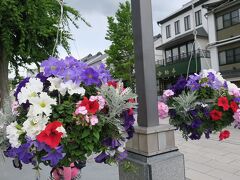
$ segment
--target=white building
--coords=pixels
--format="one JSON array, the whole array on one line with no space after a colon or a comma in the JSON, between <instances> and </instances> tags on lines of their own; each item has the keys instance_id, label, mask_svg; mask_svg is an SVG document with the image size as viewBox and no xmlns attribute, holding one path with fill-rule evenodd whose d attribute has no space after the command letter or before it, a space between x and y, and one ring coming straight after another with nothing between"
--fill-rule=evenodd
<instances>
[{"instance_id":1,"label":"white building","mask_svg":"<svg viewBox=\"0 0 240 180\"><path fill-rule=\"evenodd\" d=\"M178 76L182 75L186 75L189 73L194 73L199 71L202 69L210 68L211 66L210 55L207 49L208 45L208 24L207 19L204 15L209 11L201 6L209 0L194 0L182 6L182 8L166 17L158 22L159 25L161 25L162 39L162 44L156 48L159 50L162 50L163 59L159 61L157 69L157 76L161 83L159 86L159 92L175 81Z\"/></svg>"},{"instance_id":2,"label":"white building","mask_svg":"<svg viewBox=\"0 0 240 180\"><path fill-rule=\"evenodd\" d=\"M209 34L209 42L208 47L211 53L211 57L213 64L213 68L221 72L224 78L235 83L240 87L240 0L228 0L230 1L222 0L215 1L211 1L203 6L209 11L206 15L208 22Z\"/></svg>"}]
</instances>

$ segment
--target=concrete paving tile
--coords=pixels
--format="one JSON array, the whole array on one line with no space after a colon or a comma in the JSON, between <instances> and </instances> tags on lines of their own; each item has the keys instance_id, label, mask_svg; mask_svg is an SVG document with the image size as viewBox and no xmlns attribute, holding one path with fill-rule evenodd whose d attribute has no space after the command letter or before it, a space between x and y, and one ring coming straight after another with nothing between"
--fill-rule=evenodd
<instances>
[{"instance_id":1,"label":"concrete paving tile","mask_svg":"<svg viewBox=\"0 0 240 180\"><path fill-rule=\"evenodd\" d=\"M214 171L210 171L205 174L218 178L222 180L239 180L240 178L240 176L235 175L221 170L212 170Z\"/></svg>"},{"instance_id":2,"label":"concrete paving tile","mask_svg":"<svg viewBox=\"0 0 240 180\"><path fill-rule=\"evenodd\" d=\"M192 180L218 180L220 179L207 175L202 173L191 169L190 168L187 172L186 170L186 177Z\"/></svg>"},{"instance_id":3,"label":"concrete paving tile","mask_svg":"<svg viewBox=\"0 0 240 180\"><path fill-rule=\"evenodd\" d=\"M197 163L190 160L186 161L185 162L185 167L190 169L195 170L199 172L204 173L208 172L214 169L215 168L206 165L207 163L205 164Z\"/></svg>"},{"instance_id":4,"label":"concrete paving tile","mask_svg":"<svg viewBox=\"0 0 240 180\"><path fill-rule=\"evenodd\" d=\"M215 160L210 160L212 161L207 161L209 162L205 163L206 165L218 170L222 170L230 173L234 173L234 174L239 171L240 171L240 168L237 167L232 165L220 162Z\"/></svg>"}]
</instances>

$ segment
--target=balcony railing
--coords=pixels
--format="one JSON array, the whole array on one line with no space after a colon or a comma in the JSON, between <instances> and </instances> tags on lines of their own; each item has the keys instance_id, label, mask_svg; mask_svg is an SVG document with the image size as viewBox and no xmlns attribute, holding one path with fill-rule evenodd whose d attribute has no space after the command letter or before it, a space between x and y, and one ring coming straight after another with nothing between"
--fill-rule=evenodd
<instances>
[{"instance_id":1,"label":"balcony railing","mask_svg":"<svg viewBox=\"0 0 240 180\"><path fill-rule=\"evenodd\" d=\"M187 53L183 53L177 56L173 56L165 59L163 59L156 61L156 65L162 66L166 66L172 64L178 63L182 61L190 60L191 56L191 52ZM195 58L197 54L198 59L199 58L204 58L202 57L209 58L210 58L210 52L206 50L199 50L201 49L194 51L192 55L192 58Z\"/></svg>"}]
</instances>

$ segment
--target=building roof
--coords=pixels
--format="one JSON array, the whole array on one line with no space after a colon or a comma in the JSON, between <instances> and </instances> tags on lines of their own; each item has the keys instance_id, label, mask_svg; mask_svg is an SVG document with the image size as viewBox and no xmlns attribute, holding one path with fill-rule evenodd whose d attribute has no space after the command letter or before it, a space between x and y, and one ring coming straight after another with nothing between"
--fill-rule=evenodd
<instances>
[{"instance_id":1,"label":"building roof","mask_svg":"<svg viewBox=\"0 0 240 180\"><path fill-rule=\"evenodd\" d=\"M189 32L176 37L173 39L157 47L156 49L161 50L172 47L172 46L186 42L194 39L193 31L191 31ZM199 27L201 28L196 29L197 33L198 38L199 37L208 38L208 34L204 28L203 27Z\"/></svg>"},{"instance_id":2,"label":"building roof","mask_svg":"<svg viewBox=\"0 0 240 180\"><path fill-rule=\"evenodd\" d=\"M157 22L157 24L162 24L182 14L192 9L192 4L190 3L191 1L188 3L180 9L177 11L171 14L165 18ZM194 3L194 7L197 7L208 1L209 0L198 0L198 1Z\"/></svg>"},{"instance_id":3,"label":"building roof","mask_svg":"<svg viewBox=\"0 0 240 180\"><path fill-rule=\"evenodd\" d=\"M203 7L207 9L208 9L209 13L213 12L215 12L213 13L218 12L227 8L234 6L238 4L240 4L240 1L238 0L218 0L218 1L216 0L216 1L209 3L204 4Z\"/></svg>"},{"instance_id":4,"label":"building roof","mask_svg":"<svg viewBox=\"0 0 240 180\"><path fill-rule=\"evenodd\" d=\"M90 61L90 60L102 55L101 51L100 53L99 51L98 53L94 55L90 54L85 57L80 60L86 62Z\"/></svg>"},{"instance_id":5,"label":"building roof","mask_svg":"<svg viewBox=\"0 0 240 180\"><path fill-rule=\"evenodd\" d=\"M99 62L103 62L101 61L105 59L109 56L107 54L103 54L98 57L92 60L87 62L89 65L93 65Z\"/></svg>"}]
</instances>

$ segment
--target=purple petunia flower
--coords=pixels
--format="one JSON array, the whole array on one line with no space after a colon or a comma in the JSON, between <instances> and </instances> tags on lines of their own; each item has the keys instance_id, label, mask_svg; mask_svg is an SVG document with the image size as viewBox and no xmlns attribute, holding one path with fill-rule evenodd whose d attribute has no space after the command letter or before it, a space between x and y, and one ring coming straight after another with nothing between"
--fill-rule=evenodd
<instances>
[{"instance_id":1,"label":"purple petunia flower","mask_svg":"<svg viewBox=\"0 0 240 180\"><path fill-rule=\"evenodd\" d=\"M202 121L198 118L197 118L192 122L191 127L195 129L195 128L199 128L202 124Z\"/></svg>"},{"instance_id":2,"label":"purple petunia flower","mask_svg":"<svg viewBox=\"0 0 240 180\"><path fill-rule=\"evenodd\" d=\"M86 69L81 73L81 78L84 84L88 86L92 85L96 85L100 83L99 77L99 73L92 68L90 67Z\"/></svg>"},{"instance_id":3,"label":"purple petunia flower","mask_svg":"<svg viewBox=\"0 0 240 180\"><path fill-rule=\"evenodd\" d=\"M36 76L36 78L41 79L39 80L43 83L45 83L48 77L44 76L42 71L40 74L39 72Z\"/></svg>"},{"instance_id":4,"label":"purple petunia flower","mask_svg":"<svg viewBox=\"0 0 240 180\"><path fill-rule=\"evenodd\" d=\"M175 94L175 95L182 94L180 93L184 90L187 83L186 79L182 76L180 76L177 81L176 84L174 84L171 88Z\"/></svg>"},{"instance_id":5,"label":"purple petunia flower","mask_svg":"<svg viewBox=\"0 0 240 180\"><path fill-rule=\"evenodd\" d=\"M198 132L193 131L191 135L188 137L192 140L198 140L202 137L201 136Z\"/></svg>"},{"instance_id":6,"label":"purple petunia flower","mask_svg":"<svg viewBox=\"0 0 240 180\"><path fill-rule=\"evenodd\" d=\"M50 165L53 167L57 165L60 160L64 158L64 156L62 152L63 148L63 146L60 146L55 149L53 149L49 148L48 154L42 157L41 160L44 161L50 161Z\"/></svg>"},{"instance_id":7,"label":"purple petunia flower","mask_svg":"<svg viewBox=\"0 0 240 180\"><path fill-rule=\"evenodd\" d=\"M17 97L19 93L21 90L21 88L25 87L25 86L29 81L30 77L28 77L26 78L19 83L17 87L15 93L14 91L14 95L16 99L17 100L18 100Z\"/></svg>"},{"instance_id":8,"label":"purple petunia flower","mask_svg":"<svg viewBox=\"0 0 240 180\"><path fill-rule=\"evenodd\" d=\"M104 64L102 63L101 63L98 69L97 70L98 74L99 72L99 78L104 84L107 83L107 82L112 80L112 78L109 70L106 69Z\"/></svg>"},{"instance_id":9,"label":"purple petunia flower","mask_svg":"<svg viewBox=\"0 0 240 180\"><path fill-rule=\"evenodd\" d=\"M208 75L209 82L210 80L211 82L215 81L216 77L215 76L212 72L209 72Z\"/></svg>"},{"instance_id":10,"label":"purple petunia flower","mask_svg":"<svg viewBox=\"0 0 240 180\"><path fill-rule=\"evenodd\" d=\"M192 116L195 117L198 115L198 111L196 109L192 109L187 112Z\"/></svg>"},{"instance_id":11,"label":"purple petunia flower","mask_svg":"<svg viewBox=\"0 0 240 180\"><path fill-rule=\"evenodd\" d=\"M98 155L98 156L94 158L96 163L99 163L106 162L106 160L111 156L108 155L104 152L102 152L102 153Z\"/></svg>"},{"instance_id":12,"label":"purple petunia flower","mask_svg":"<svg viewBox=\"0 0 240 180\"><path fill-rule=\"evenodd\" d=\"M127 151L126 151L119 153L119 154L116 159L117 161L121 161L125 159L125 157L126 159L128 155Z\"/></svg>"},{"instance_id":13,"label":"purple petunia flower","mask_svg":"<svg viewBox=\"0 0 240 180\"><path fill-rule=\"evenodd\" d=\"M235 103L240 103L240 97L236 98L234 98L233 101L237 102Z\"/></svg>"},{"instance_id":14,"label":"purple petunia flower","mask_svg":"<svg viewBox=\"0 0 240 180\"><path fill-rule=\"evenodd\" d=\"M49 59L42 62L41 67L45 68L44 69L44 76L48 77L52 75L59 76L59 75L61 71L61 70L65 69L65 64L63 64L63 62L58 60L57 58L51 57Z\"/></svg>"},{"instance_id":15,"label":"purple petunia flower","mask_svg":"<svg viewBox=\"0 0 240 180\"><path fill-rule=\"evenodd\" d=\"M44 151L49 152L51 149L48 145L42 142L40 142L36 140L37 141L33 141L33 145L37 148L37 152L38 151L46 150Z\"/></svg>"},{"instance_id":16,"label":"purple petunia flower","mask_svg":"<svg viewBox=\"0 0 240 180\"><path fill-rule=\"evenodd\" d=\"M17 155L16 150L18 149L16 148L9 147L6 151L3 152L5 156L11 158L15 158Z\"/></svg>"},{"instance_id":17,"label":"purple petunia flower","mask_svg":"<svg viewBox=\"0 0 240 180\"><path fill-rule=\"evenodd\" d=\"M203 133L205 134L205 138L208 139L210 138L210 134L213 132L209 129L208 129Z\"/></svg>"},{"instance_id":18,"label":"purple petunia flower","mask_svg":"<svg viewBox=\"0 0 240 180\"><path fill-rule=\"evenodd\" d=\"M127 139L129 139L133 137L134 130L133 126L135 121L134 115L133 114L129 114L128 110L127 112L126 110L123 114L124 118L124 123L123 125L128 135Z\"/></svg>"},{"instance_id":19,"label":"purple petunia flower","mask_svg":"<svg viewBox=\"0 0 240 180\"><path fill-rule=\"evenodd\" d=\"M119 141L111 138L107 138L103 140L102 144L108 147L112 147L110 148L115 149L117 148L121 145Z\"/></svg>"},{"instance_id":20,"label":"purple petunia flower","mask_svg":"<svg viewBox=\"0 0 240 180\"><path fill-rule=\"evenodd\" d=\"M28 164L32 162L33 161L31 161L34 156L34 155L31 151L30 153L31 143L24 143L26 144L22 144L19 148L16 149L16 153L19 160L26 164Z\"/></svg>"},{"instance_id":21,"label":"purple petunia flower","mask_svg":"<svg viewBox=\"0 0 240 180\"><path fill-rule=\"evenodd\" d=\"M188 80L186 86L190 88L190 90L195 91L199 89L200 87L199 81L200 77L201 76L195 75L190 75Z\"/></svg>"}]
</instances>

